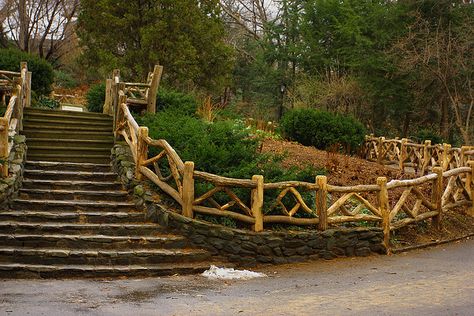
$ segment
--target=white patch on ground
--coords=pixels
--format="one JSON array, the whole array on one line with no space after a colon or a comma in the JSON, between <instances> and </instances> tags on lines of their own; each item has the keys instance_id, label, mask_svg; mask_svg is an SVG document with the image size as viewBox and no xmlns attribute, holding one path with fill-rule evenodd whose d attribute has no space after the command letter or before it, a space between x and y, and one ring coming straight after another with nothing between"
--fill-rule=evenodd
<instances>
[{"instance_id":1,"label":"white patch on ground","mask_svg":"<svg viewBox=\"0 0 474 316\"><path fill-rule=\"evenodd\" d=\"M254 278L262 277L266 277L265 273L260 273L247 270L236 270L232 268L221 268L211 265L210 269L206 270L201 275L210 279L220 279L224 280L239 279L246 280Z\"/></svg>"}]
</instances>

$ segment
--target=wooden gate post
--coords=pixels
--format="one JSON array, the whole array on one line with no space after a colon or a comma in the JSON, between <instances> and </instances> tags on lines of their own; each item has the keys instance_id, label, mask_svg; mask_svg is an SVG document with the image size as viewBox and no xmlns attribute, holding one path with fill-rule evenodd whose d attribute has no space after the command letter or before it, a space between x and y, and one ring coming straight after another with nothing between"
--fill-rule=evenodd
<instances>
[{"instance_id":1,"label":"wooden gate post","mask_svg":"<svg viewBox=\"0 0 474 316\"><path fill-rule=\"evenodd\" d=\"M328 195L327 186L327 177L321 175L316 177L316 183L318 187L316 194L316 204L317 212L319 220L318 229L322 231L326 230L328 228L327 209L327 193Z\"/></svg>"},{"instance_id":2,"label":"wooden gate post","mask_svg":"<svg viewBox=\"0 0 474 316\"><path fill-rule=\"evenodd\" d=\"M256 182L257 186L256 188L252 189L251 196L251 209L254 219L255 217L254 231L257 232L263 231L263 215L262 210L263 206L264 190L263 186L264 184L264 179L262 175L254 175L252 178L253 181Z\"/></svg>"},{"instance_id":3,"label":"wooden gate post","mask_svg":"<svg viewBox=\"0 0 474 316\"><path fill-rule=\"evenodd\" d=\"M182 198L183 203L182 207L183 211L183 216L190 218L193 218L193 203L195 194L193 172L194 174L194 162L190 161L186 161L184 165L183 183Z\"/></svg>"},{"instance_id":4,"label":"wooden gate post","mask_svg":"<svg viewBox=\"0 0 474 316\"><path fill-rule=\"evenodd\" d=\"M433 180L432 185L432 204L434 204L438 213L438 215L433 218L433 221L436 227L439 229L441 228L442 212L442 206L443 184L443 168L441 167L434 167L433 172L437 174L437 178Z\"/></svg>"},{"instance_id":5,"label":"wooden gate post","mask_svg":"<svg viewBox=\"0 0 474 316\"><path fill-rule=\"evenodd\" d=\"M380 188L378 197L380 210L382 217L382 225L384 238L383 243L386 249L387 254L390 254L390 217L389 200L387 186L387 177L377 177L377 184Z\"/></svg>"},{"instance_id":6,"label":"wooden gate post","mask_svg":"<svg viewBox=\"0 0 474 316\"><path fill-rule=\"evenodd\" d=\"M147 160L148 156L148 145L146 141L145 140L148 136L148 132L149 132L147 127L139 127L138 132L137 138L136 159L135 172L135 176L137 180L142 180L143 176L140 169L144 161Z\"/></svg>"}]
</instances>

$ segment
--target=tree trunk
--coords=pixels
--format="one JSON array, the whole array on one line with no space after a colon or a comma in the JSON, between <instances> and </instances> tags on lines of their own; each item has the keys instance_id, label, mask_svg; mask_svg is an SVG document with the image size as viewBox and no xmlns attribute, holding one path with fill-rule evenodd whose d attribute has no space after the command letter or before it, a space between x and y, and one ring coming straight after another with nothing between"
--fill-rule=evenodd
<instances>
[{"instance_id":1,"label":"tree trunk","mask_svg":"<svg viewBox=\"0 0 474 316\"><path fill-rule=\"evenodd\" d=\"M20 22L19 29L19 46L20 50L27 52L29 52L28 26L27 12L26 7L26 0L19 0L19 24Z\"/></svg>"}]
</instances>

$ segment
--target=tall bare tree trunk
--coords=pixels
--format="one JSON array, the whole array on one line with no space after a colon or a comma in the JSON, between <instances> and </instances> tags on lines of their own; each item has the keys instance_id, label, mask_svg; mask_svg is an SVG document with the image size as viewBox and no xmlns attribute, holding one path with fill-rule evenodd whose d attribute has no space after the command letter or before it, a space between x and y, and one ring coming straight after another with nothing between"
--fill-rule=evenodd
<instances>
[{"instance_id":1,"label":"tall bare tree trunk","mask_svg":"<svg viewBox=\"0 0 474 316\"><path fill-rule=\"evenodd\" d=\"M19 33L19 48L23 51L29 52L28 26L27 12L26 7L26 0L19 0Z\"/></svg>"}]
</instances>

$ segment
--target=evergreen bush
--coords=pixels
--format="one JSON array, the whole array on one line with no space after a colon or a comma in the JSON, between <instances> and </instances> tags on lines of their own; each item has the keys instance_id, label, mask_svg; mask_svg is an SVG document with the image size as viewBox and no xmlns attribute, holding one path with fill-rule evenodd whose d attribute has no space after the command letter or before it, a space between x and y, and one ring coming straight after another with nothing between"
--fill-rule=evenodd
<instances>
[{"instance_id":1,"label":"evergreen bush","mask_svg":"<svg viewBox=\"0 0 474 316\"><path fill-rule=\"evenodd\" d=\"M97 112L102 113L105 100L105 83L100 83L91 86L86 95L87 103L87 109L91 112Z\"/></svg>"},{"instance_id":2,"label":"evergreen bush","mask_svg":"<svg viewBox=\"0 0 474 316\"><path fill-rule=\"evenodd\" d=\"M304 145L311 146L324 150L338 146L347 152L355 152L363 143L366 130L362 124L353 117L312 109L297 109L286 112L280 123L280 128L285 136Z\"/></svg>"},{"instance_id":3,"label":"evergreen bush","mask_svg":"<svg viewBox=\"0 0 474 316\"><path fill-rule=\"evenodd\" d=\"M16 49L0 49L0 69L5 70L19 72L20 70L20 63L24 61L28 63L28 70L32 72L32 78L31 87L34 92L39 95L48 95L52 90L52 85L54 81L54 72L52 66L45 60L38 57Z\"/></svg>"}]
</instances>

